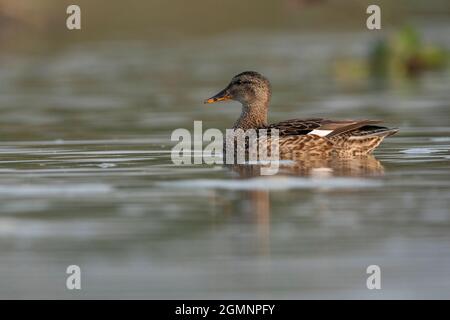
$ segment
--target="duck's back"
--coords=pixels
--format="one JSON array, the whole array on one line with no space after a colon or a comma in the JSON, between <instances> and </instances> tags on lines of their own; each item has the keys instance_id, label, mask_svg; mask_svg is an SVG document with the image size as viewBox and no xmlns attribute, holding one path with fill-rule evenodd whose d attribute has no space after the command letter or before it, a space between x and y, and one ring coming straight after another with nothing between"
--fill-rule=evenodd
<instances>
[{"instance_id":1,"label":"duck's back","mask_svg":"<svg viewBox=\"0 0 450 320\"><path fill-rule=\"evenodd\" d=\"M317 118L310 119L292 119L269 125L268 129L279 129L279 138L280 154L284 155L289 154L295 155L296 154L327 155L333 153L337 153L341 155L365 155L371 153L382 141L386 137L396 133L399 130L376 125L382 121L374 120L343 120L339 121Z\"/></svg>"}]
</instances>

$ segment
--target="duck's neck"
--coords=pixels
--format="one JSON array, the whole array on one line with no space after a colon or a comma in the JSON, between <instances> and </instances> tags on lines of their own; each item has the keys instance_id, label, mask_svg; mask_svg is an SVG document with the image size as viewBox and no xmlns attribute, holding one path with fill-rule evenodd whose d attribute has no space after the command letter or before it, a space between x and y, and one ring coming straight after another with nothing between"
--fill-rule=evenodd
<instances>
[{"instance_id":1,"label":"duck's neck","mask_svg":"<svg viewBox=\"0 0 450 320\"><path fill-rule=\"evenodd\" d=\"M238 120L234 123L233 129L242 129L244 130L261 128L267 126L267 121L268 107L269 101L262 103L242 104L242 111L240 116Z\"/></svg>"}]
</instances>

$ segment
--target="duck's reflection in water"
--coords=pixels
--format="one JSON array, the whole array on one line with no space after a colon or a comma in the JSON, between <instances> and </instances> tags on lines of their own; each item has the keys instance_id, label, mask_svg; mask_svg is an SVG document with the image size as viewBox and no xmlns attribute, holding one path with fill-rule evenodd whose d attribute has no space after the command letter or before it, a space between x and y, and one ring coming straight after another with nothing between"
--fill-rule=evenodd
<instances>
[{"instance_id":1,"label":"duck's reflection in water","mask_svg":"<svg viewBox=\"0 0 450 320\"><path fill-rule=\"evenodd\" d=\"M373 156L365 156L354 158L307 158L291 160L280 162L278 171L275 175L280 176L284 175L293 176L311 177L311 178L323 176L334 177L361 177L382 176L384 173L384 168L380 162ZM229 169L238 174L238 178L245 179L261 176L261 170L265 165L231 165Z\"/></svg>"},{"instance_id":2,"label":"duck's reflection in water","mask_svg":"<svg viewBox=\"0 0 450 320\"><path fill-rule=\"evenodd\" d=\"M365 156L365 157L346 159L341 158L317 159L313 158L303 159L297 159L290 161L280 163L279 170L273 180L283 184L283 180L277 179L284 176L289 177L295 176L304 178L308 180L315 181L318 179L323 179L331 181L335 178L354 177L375 177L384 175L384 168L380 162L373 156ZM270 255L270 237L271 215L270 190L271 190L270 177L267 180L267 187L262 187L248 188L244 189L245 198L250 204L243 206L245 215L254 221L258 238L258 252L262 255ZM236 174L236 179L248 179L261 177L261 171L262 165L249 165L232 165L228 167ZM321 213L326 215L327 211L332 211L328 202L321 191L317 199L312 200L316 201ZM317 191L329 190L326 188L322 189L321 183L316 186L312 183L311 188Z\"/></svg>"}]
</instances>

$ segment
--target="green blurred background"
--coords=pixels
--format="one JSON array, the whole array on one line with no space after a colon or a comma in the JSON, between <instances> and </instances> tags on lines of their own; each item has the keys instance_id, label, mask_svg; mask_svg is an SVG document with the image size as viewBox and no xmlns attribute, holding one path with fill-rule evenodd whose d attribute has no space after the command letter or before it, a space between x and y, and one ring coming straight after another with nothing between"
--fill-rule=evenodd
<instances>
[{"instance_id":1,"label":"green blurred background","mask_svg":"<svg viewBox=\"0 0 450 320\"><path fill-rule=\"evenodd\" d=\"M380 1L354 0L290 0L268 1L249 0L245 1L233 0L226 1L204 0L186 1L180 0L160 1L152 0L148 1L136 0L123 1L89 0L70 1L60 0L0 0L0 18L2 42L2 48L29 48L33 45L40 47L50 47L61 46L78 41L124 40L141 39L152 41L175 41L181 38L194 38L210 36L219 36L224 33L237 32L260 31L264 32L290 30L302 33L325 31L365 30L366 8L371 4L379 4L382 8L382 29L399 27L407 23L447 23L450 15L450 4L445 0L420 1L416 0ZM65 27L66 9L69 4L77 4L82 8L83 32L68 32Z\"/></svg>"}]
</instances>

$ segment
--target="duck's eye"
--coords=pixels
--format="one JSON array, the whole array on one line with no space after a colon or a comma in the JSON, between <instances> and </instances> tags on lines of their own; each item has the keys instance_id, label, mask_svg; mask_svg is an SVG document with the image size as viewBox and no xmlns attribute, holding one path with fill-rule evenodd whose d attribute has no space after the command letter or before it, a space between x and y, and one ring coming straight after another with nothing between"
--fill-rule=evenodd
<instances>
[{"instance_id":1,"label":"duck's eye","mask_svg":"<svg viewBox=\"0 0 450 320\"><path fill-rule=\"evenodd\" d=\"M250 82L249 81L237 80L234 82L236 85L249 84Z\"/></svg>"}]
</instances>

